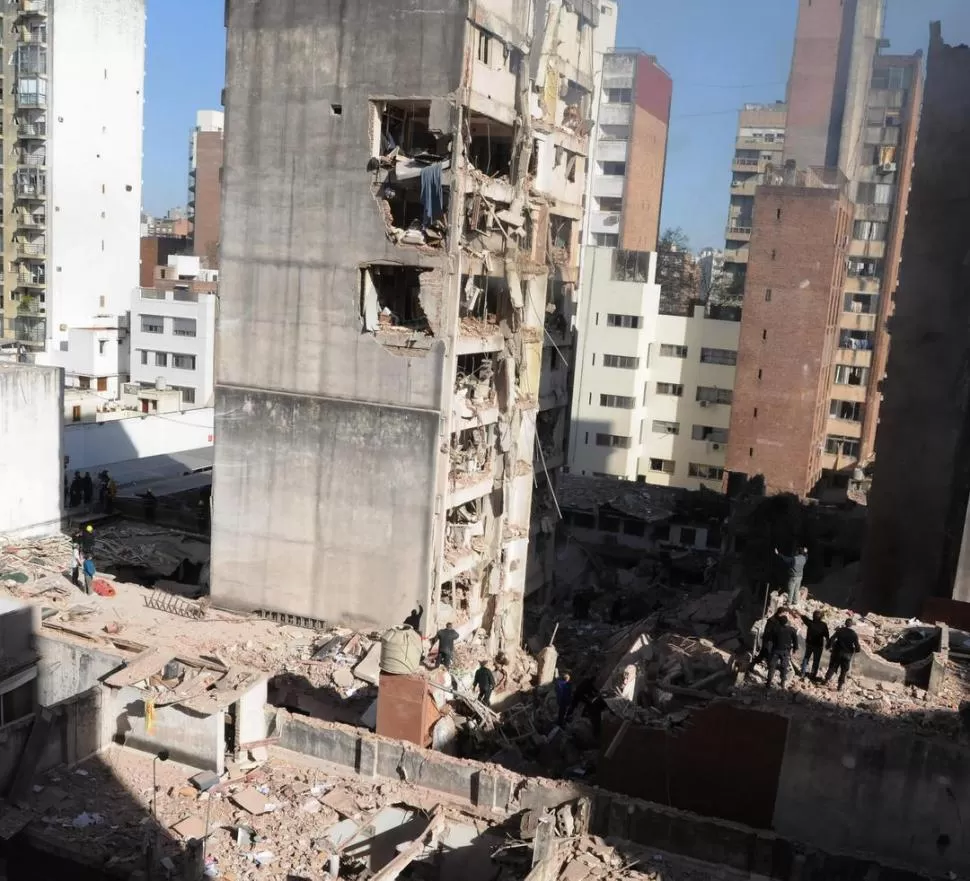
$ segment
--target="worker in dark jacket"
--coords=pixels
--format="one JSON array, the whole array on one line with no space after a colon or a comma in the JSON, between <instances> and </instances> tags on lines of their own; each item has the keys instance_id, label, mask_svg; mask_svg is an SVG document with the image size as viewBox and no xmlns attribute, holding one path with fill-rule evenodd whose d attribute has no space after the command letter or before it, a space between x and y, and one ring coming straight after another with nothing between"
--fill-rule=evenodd
<instances>
[{"instance_id":1,"label":"worker in dark jacket","mask_svg":"<svg viewBox=\"0 0 970 881\"><path fill-rule=\"evenodd\" d=\"M453 656L454 647L460 635L454 629L452 623L449 622L446 627L438 631L431 641L431 647L437 644L438 648L437 661L436 666L450 667Z\"/></svg>"},{"instance_id":2,"label":"worker in dark jacket","mask_svg":"<svg viewBox=\"0 0 970 881\"><path fill-rule=\"evenodd\" d=\"M555 689L558 708L558 723L560 727L564 727L571 709L573 690L570 673L563 673L560 678L555 681Z\"/></svg>"},{"instance_id":3,"label":"worker in dark jacket","mask_svg":"<svg viewBox=\"0 0 970 881\"><path fill-rule=\"evenodd\" d=\"M771 687L775 670L780 668L780 680L782 689L786 687L793 652L797 651L798 645L798 635L784 614L778 617L778 625L770 652L766 685L766 689Z\"/></svg>"},{"instance_id":4,"label":"worker in dark jacket","mask_svg":"<svg viewBox=\"0 0 970 881\"><path fill-rule=\"evenodd\" d=\"M807 628L805 643L805 648L802 660L800 675L804 679L810 660L812 664L812 679L817 680L823 650L830 638L829 628L823 619L821 610L816 610L810 619L806 616L801 616Z\"/></svg>"},{"instance_id":5,"label":"worker in dark jacket","mask_svg":"<svg viewBox=\"0 0 970 881\"><path fill-rule=\"evenodd\" d=\"M780 626L780 619L785 616L786 609L782 606L777 609L774 614L766 622L762 633L760 646L752 663L752 667L763 661L767 662L770 657L775 637Z\"/></svg>"},{"instance_id":6,"label":"worker in dark jacket","mask_svg":"<svg viewBox=\"0 0 970 881\"><path fill-rule=\"evenodd\" d=\"M836 629L829 642L830 653L830 660L824 683L829 684L837 669L839 673L838 691L842 691L851 665L852 657L861 650L858 636L853 627L853 622L851 618L847 618L843 626Z\"/></svg>"},{"instance_id":7,"label":"worker in dark jacket","mask_svg":"<svg viewBox=\"0 0 970 881\"><path fill-rule=\"evenodd\" d=\"M488 707L490 704L490 698L495 686L495 680L494 675L487 665L486 661L482 660L479 667L474 676L474 686L477 688L480 701Z\"/></svg>"}]
</instances>

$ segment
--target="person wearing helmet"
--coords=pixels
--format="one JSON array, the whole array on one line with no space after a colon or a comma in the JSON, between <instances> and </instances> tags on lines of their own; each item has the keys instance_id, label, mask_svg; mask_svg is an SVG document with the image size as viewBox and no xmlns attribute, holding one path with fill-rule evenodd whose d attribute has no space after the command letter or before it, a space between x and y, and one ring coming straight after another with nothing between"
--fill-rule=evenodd
<instances>
[{"instance_id":1,"label":"person wearing helmet","mask_svg":"<svg viewBox=\"0 0 970 881\"><path fill-rule=\"evenodd\" d=\"M93 554L95 541L93 525L87 524L81 534L80 541L81 548L84 554Z\"/></svg>"}]
</instances>

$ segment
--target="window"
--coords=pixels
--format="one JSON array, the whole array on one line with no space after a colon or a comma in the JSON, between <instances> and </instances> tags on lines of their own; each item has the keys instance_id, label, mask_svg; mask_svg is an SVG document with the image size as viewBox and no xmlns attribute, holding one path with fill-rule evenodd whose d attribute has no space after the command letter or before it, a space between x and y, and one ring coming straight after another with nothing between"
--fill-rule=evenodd
<instances>
[{"instance_id":1,"label":"window","mask_svg":"<svg viewBox=\"0 0 970 881\"><path fill-rule=\"evenodd\" d=\"M864 367L856 367L848 365L837 365L835 371L835 383L845 385L862 386L867 383L868 373L868 368Z\"/></svg>"},{"instance_id":2,"label":"window","mask_svg":"<svg viewBox=\"0 0 970 881\"><path fill-rule=\"evenodd\" d=\"M839 348L857 351L867 351L872 350L874 341L874 334L869 331L842 330L840 335Z\"/></svg>"},{"instance_id":3,"label":"window","mask_svg":"<svg viewBox=\"0 0 970 881\"><path fill-rule=\"evenodd\" d=\"M852 293L846 293L844 296L844 311L852 313L872 314L877 311L879 296L876 294Z\"/></svg>"},{"instance_id":4,"label":"window","mask_svg":"<svg viewBox=\"0 0 970 881\"><path fill-rule=\"evenodd\" d=\"M672 460L668 460L657 458L650 458L649 463L650 471L659 473L672 474L675 472L675 462Z\"/></svg>"},{"instance_id":5,"label":"window","mask_svg":"<svg viewBox=\"0 0 970 881\"><path fill-rule=\"evenodd\" d=\"M688 351L688 347L674 344L660 344L660 356L665 357L681 358L682 359L687 357Z\"/></svg>"},{"instance_id":6,"label":"window","mask_svg":"<svg viewBox=\"0 0 970 881\"><path fill-rule=\"evenodd\" d=\"M597 210L605 212L618 212L622 210L623 202L622 197L597 197Z\"/></svg>"},{"instance_id":7,"label":"window","mask_svg":"<svg viewBox=\"0 0 970 881\"><path fill-rule=\"evenodd\" d=\"M857 193L857 203L864 205L888 205L892 203L895 189L894 184L859 183Z\"/></svg>"},{"instance_id":8,"label":"window","mask_svg":"<svg viewBox=\"0 0 970 881\"><path fill-rule=\"evenodd\" d=\"M885 241L887 236L888 228L888 223L875 221L861 220L854 221L853 236L856 240L875 241Z\"/></svg>"},{"instance_id":9,"label":"window","mask_svg":"<svg viewBox=\"0 0 970 881\"><path fill-rule=\"evenodd\" d=\"M78 376L78 387L83 390L90 390L90 378L86 376Z\"/></svg>"},{"instance_id":10,"label":"window","mask_svg":"<svg viewBox=\"0 0 970 881\"><path fill-rule=\"evenodd\" d=\"M617 327L637 329L642 326L642 319L638 316L618 314L611 313L607 315L607 326L612 327Z\"/></svg>"},{"instance_id":11,"label":"window","mask_svg":"<svg viewBox=\"0 0 970 881\"><path fill-rule=\"evenodd\" d=\"M632 102L632 89L604 89L605 103L616 104L628 104Z\"/></svg>"},{"instance_id":12,"label":"window","mask_svg":"<svg viewBox=\"0 0 970 881\"><path fill-rule=\"evenodd\" d=\"M603 366L608 367L634 370L639 368L640 359L636 357L613 355L604 355L603 360Z\"/></svg>"},{"instance_id":13,"label":"window","mask_svg":"<svg viewBox=\"0 0 970 881\"><path fill-rule=\"evenodd\" d=\"M173 354L172 359L172 366L177 369L196 370L196 355L177 354Z\"/></svg>"},{"instance_id":14,"label":"window","mask_svg":"<svg viewBox=\"0 0 970 881\"><path fill-rule=\"evenodd\" d=\"M872 89L886 89L896 91L910 88L912 81L912 67L891 66L876 69L872 73Z\"/></svg>"},{"instance_id":15,"label":"window","mask_svg":"<svg viewBox=\"0 0 970 881\"><path fill-rule=\"evenodd\" d=\"M599 247L607 247L614 248L618 246L619 242L619 238L618 234L602 233L593 233L593 245Z\"/></svg>"},{"instance_id":16,"label":"window","mask_svg":"<svg viewBox=\"0 0 970 881\"><path fill-rule=\"evenodd\" d=\"M162 316L150 315L141 315L141 331L144 333L151 333L160 334L164 332L164 319Z\"/></svg>"},{"instance_id":17,"label":"window","mask_svg":"<svg viewBox=\"0 0 970 881\"><path fill-rule=\"evenodd\" d=\"M723 478L724 471L723 467L707 465L699 463L689 463L688 476L704 480L719 481Z\"/></svg>"},{"instance_id":18,"label":"window","mask_svg":"<svg viewBox=\"0 0 970 881\"><path fill-rule=\"evenodd\" d=\"M148 362L148 358L149 352L146 350L140 350L140 363L147 366Z\"/></svg>"},{"instance_id":19,"label":"window","mask_svg":"<svg viewBox=\"0 0 970 881\"><path fill-rule=\"evenodd\" d=\"M652 431L655 433L662 434L679 435L680 426L679 422L658 420L654 420L652 424Z\"/></svg>"},{"instance_id":20,"label":"window","mask_svg":"<svg viewBox=\"0 0 970 881\"><path fill-rule=\"evenodd\" d=\"M173 386L171 387L181 392L181 400L183 404L194 404L196 401L196 392L195 388L187 387Z\"/></svg>"},{"instance_id":21,"label":"window","mask_svg":"<svg viewBox=\"0 0 970 881\"><path fill-rule=\"evenodd\" d=\"M81 421L82 416L81 415L82 410L80 405L72 405L72 422L77 422Z\"/></svg>"},{"instance_id":22,"label":"window","mask_svg":"<svg viewBox=\"0 0 970 881\"><path fill-rule=\"evenodd\" d=\"M662 382L658 382L656 385L656 393L659 395L668 395L678 397L683 397L683 384L678 384Z\"/></svg>"},{"instance_id":23,"label":"window","mask_svg":"<svg viewBox=\"0 0 970 881\"><path fill-rule=\"evenodd\" d=\"M853 258L848 260L847 267L847 274L851 277L876 278L881 277L882 267L882 260L873 258L863 258L861 259Z\"/></svg>"},{"instance_id":24,"label":"window","mask_svg":"<svg viewBox=\"0 0 970 881\"><path fill-rule=\"evenodd\" d=\"M733 393L731 389L722 389L715 387L706 387L700 386L697 388L696 401L703 403L714 404L731 404L733 399Z\"/></svg>"},{"instance_id":25,"label":"window","mask_svg":"<svg viewBox=\"0 0 970 881\"><path fill-rule=\"evenodd\" d=\"M173 322L173 334L178 336L191 337L196 337L197 333L197 324L196 319L180 318L172 318Z\"/></svg>"},{"instance_id":26,"label":"window","mask_svg":"<svg viewBox=\"0 0 970 881\"><path fill-rule=\"evenodd\" d=\"M825 452L832 455L858 458L860 447L860 442L858 439L839 436L827 436L825 443Z\"/></svg>"},{"instance_id":27,"label":"window","mask_svg":"<svg viewBox=\"0 0 970 881\"><path fill-rule=\"evenodd\" d=\"M679 534L679 544L689 546L694 546L696 542L696 529L688 527L680 527Z\"/></svg>"},{"instance_id":28,"label":"window","mask_svg":"<svg viewBox=\"0 0 970 881\"><path fill-rule=\"evenodd\" d=\"M606 176L625 176L626 168L626 162L608 161L600 163L602 170L602 174Z\"/></svg>"},{"instance_id":29,"label":"window","mask_svg":"<svg viewBox=\"0 0 970 881\"><path fill-rule=\"evenodd\" d=\"M630 134L630 128L628 125L606 124L600 125L600 135L602 140L619 141L625 141L629 140Z\"/></svg>"},{"instance_id":30,"label":"window","mask_svg":"<svg viewBox=\"0 0 970 881\"><path fill-rule=\"evenodd\" d=\"M632 444L632 437L619 436L608 434L596 434L596 446L616 447L624 449L629 449Z\"/></svg>"},{"instance_id":31,"label":"window","mask_svg":"<svg viewBox=\"0 0 970 881\"><path fill-rule=\"evenodd\" d=\"M107 392L108 388L108 382L107 377L97 377L97 390L100 392Z\"/></svg>"},{"instance_id":32,"label":"window","mask_svg":"<svg viewBox=\"0 0 970 881\"><path fill-rule=\"evenodd\" d=\"M155 352L155 367L167 367L167 353L161 352Z\"/></svg>"},{"instance_id":33,"label":"window","mask_svg":"<svg viewBox=\"0 0 970 881\"><path fill-rule=\"evenodd\" d=\"M726 444L728 439L728 429L708 426L694 425L692 428L692 440L707 441L714 443Z\"/></svg>"},{"instance_id":34,"label":"window","mask_svg":"<svg viewBox=\"0 0 970 881\"><path fill-rule=\"evenodd\" d=\"M772 289L768 288L770 289L766 289L765 294L765 300L766 302L770 302L772 298Z\"/></svg>"},{"instance_id":35,"label":"window","mask_svg":"<svg viewBox=\"0 0 970 881\"><path fill-rule=\"evenodd\" d=\"M612 279L615 281L650 282L650 252L618 250L613 254L613 266Z\"/></svg>"},{"instance_id":36,"label":"window","mask_svg":"<svg viewBox=\"0 0 970 881\"><path fill-rule=\"evenodd\" d=\"M732 350L728 350L712 348L701 348L700 363L717 364L732 366L736 365L737 359L737 352Z\"/></svg>"},{"instance_id":37,"label":"window","mask_svg":"<svg viewBox=\"0 0 970 881\"><path fill-rule=\"evenodd\" d=\"M479 31L478 36L477 57L479 62L489 66L492 48L491 43L491 36L487 33L483 31Z\"/></svg>"},{"instance_id":38,"label":"window","mask_svg":"<svg viewBox=\"0 0 970 881\"><path fill-rule=\"evenodd\" d=\"M830 409L829 414L832 418L859 422L862 420L863 408L863 404L859 402L848 401L836 399L830 400Z\"/></svg>"},{"instance_id":39,"label":"window","mask_svg":"<svg viewBox=\"0 0 970 881\"><path fill-rule=\"evenodd\" d=\"M605 407L635 410L636 402L636 398L606 394L600 394L600 406Z\"/></svg>"},{"instance_id":40,"label":"window","mask_svg":"<svg viewBox=\"0 0 970 881\"><path fill-rule=\"evenodd\" d=\"M104 355L106 347L108 340L98 340L99 355Z\"/></svg>"}]
</instances>

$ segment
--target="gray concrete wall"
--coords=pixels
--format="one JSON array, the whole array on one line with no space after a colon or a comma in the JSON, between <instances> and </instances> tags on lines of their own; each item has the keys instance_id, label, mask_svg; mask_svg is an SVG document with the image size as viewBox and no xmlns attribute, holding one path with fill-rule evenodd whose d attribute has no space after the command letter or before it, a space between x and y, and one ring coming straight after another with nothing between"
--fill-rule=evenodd
<instances>
[{"instance_id":1,"label":"gray concrete wall","mask_svg":"<svg viewBox=\"0 0 970 881\"><path fill-rule=\"evenodd\" d=\"M44 535L57 531L60 525L63 499L62 427L63 413L63 388L59 368L0 363L0 485L2 492L0 503L0 533L12 537Z\"/></svg>"},{"instance_id":2,"label":"gray concrete wall","mask_svg":"<svg viewBox=\"0 0 970 881\"><path fill-rule=\"evenodd\" d=\"M437 413L323 398L221 388L219 393L224 415L218 426L212 537L212 596L220 605L278 610L363 627L377 627L402 621L419 602L428 607L427 593L432 569L433 488L438 437Z\"/></svg>"},{"instance_id":3,"label":"gray concrete wall","mask_svg":"<svg viewBox=\"0 0 970 881\"><path fill-rule=\"evenodd\" d=\"M38 775L61 764L71 765L92 755L108 744L104 741L101 720L101 695L99 689L92 689L53 707L54 717L52 730L37 765ZM19 766L34 723L34 716L30 716L0 728L0 794L5 794L13 779Z\"/></svg>"},{"instance_id":4,"label":"gray concrete wall","mask_svg":"<svg viewBox=\"0 0 970 881\"><path fill-rule=\"evenodd\" d=\"M904 616L918 615L924 598L933 594L970 600L970 569L957 565L970 487L970 338L965 330L970 322L970 268L966 264L967 234L970 224L970 114L970 48L947 46L938 30L930 41L924 98L894 313L890 321L891 344L876 443L876 466L869 501L867 544L864 557L864 605L881 612Z\"/></svg>"},{"instance_id":5,"label":"gray concrete wall","mask_svg":"<svg viewBox=\"0 0 970 881\"><path fill-rule=\"evenodd\" d=\"M41 657L38 670L38 701L41 706L50 706L86 691L98 685L105 676L124 665L124 657L120 652L114 654L62 639L40 634L36 638L37 651Z\"/></svg>"},{"instance_id":6,"label":"gray concrete wall","mask_svg":"<svg viewBox=\"0 0 970 881\"><path fill-rule=\"evenodd\" d=\"M396 247L388 241L381 206L372 194L372 99L448 97L461 82L467 3L462 0L427 0L406 6L385 0L348 3L335 0L236 0L229 6L221 282L228 295L222 300L216 366L216 450L213 510L212 591L217 602L242 608L266 608L362 626L381 626L400 621L419 602L428 609L433 569L436 462L445 388L450 389L453 366L447 350L457 322L457 263L427 249ZM360 266L381 261L436 269L437 302L425 302L435 339L423 350L388 349L362 327Z\"/></svg>"},{"instance_id":7,"label":"gray concrete wall","mask_svg":"<svg viewBox=\"0 0 970 881\"><path fill-rule=\"evenodd\" d=\"M225 760L224 713L220 711L205 717L192 714L176 706L156 707L154 722L150 729L146 726L144 692L134 688L111 689L105 687L103 709L107 722L113 726L113 738L116 742L154 754L163 749L168 750L172 759L200 769L223 773Z\"/></svg>"},{"instance_id":8,"label":"gray concrete wall","mask_svg":"<svg viewBox=\"0 0 970 881\"><path fill-rule=\"evenodd\" d=\"M799 839L836 852L876 853L884 861L921 866L930 872L942 875L955 869L962 874L970 869L970 833L961 819L970 815L970 759L966 745L918 735L911 728L869 724L856 726L838 719L822 717L794 719L789 727L777 793L773 827L778 834Z\"/></svg>"}]
</instances>

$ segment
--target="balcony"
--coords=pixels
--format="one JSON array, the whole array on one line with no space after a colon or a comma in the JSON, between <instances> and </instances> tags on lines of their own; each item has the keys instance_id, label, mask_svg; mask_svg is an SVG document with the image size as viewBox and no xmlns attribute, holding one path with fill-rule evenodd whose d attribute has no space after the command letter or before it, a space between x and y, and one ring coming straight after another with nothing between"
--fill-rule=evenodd
<instances>
[{"instance_id":1,"label":"balcony","mask_svg":"<svg viewBox=\"0 0 970 881\"><path fill-rule=\"evenodd\" d=\"M18 43L30 45L46 45L47 41L47 35L46 28L42 27L40 28L22 28L18 36Z\"/></svg>"},{"instance_id":2,"label":"balcony","mask_svg":"<svg viewBox=\"0 0 970 881\"><path fill-rule=\"evenodd\" d=\"M732 181L731 186L731 196L754 196L757 187L762 184L761 175L752 175L749 179L743 180Z\"/></svg>"},{"instance_id":3,"label":"balcony","mask_svg":"<svg viewBox=\"0 0 970 881\"><path fill-rule=\"evenodd\" d=\"M47 98L46 93L30 92L17 92L16 99L18 108L47 108Z\"/></svg>"},{"instance_id":4,"label":"balcony","mask_svg":"<svg viewBox=\"0 0 970 881\"><path fill-rule=\"evenodd\" d=\"M28 270L23 270L17 274L16 279L17 287L32 288L36 288L41 289L46 288L45 274L38 272L31 272Z\"/></svg>"},{"instance_id":5,"label":"balcony","mask_svg":"<svg viewBox=\"0 0 970 881\"><path fill-rule=\"evenodd\" d=\"M840 325L840 329L847 330L870 331L875 331L877 318L876 313L869 313L850 311L841 312Z\"/></svg>"},{"instance_id":6,"label":"balcony","mask_svg":"<svg viewBox=\"0 0 970 881\"><path fill-rule=\"evenodd\" d=\"M47 131L46 122L23 122L18 125L17 129L18 137L26 139L45 139L47 136Z\"/></svg>"},{"instance_id":7,"label":"balcony","mask_svg":"<svg viewBox=\"0 0 970 881\"><path fill-rule=\"evenodd\" d=\"M46 241L39 241L37 242L21 242L16 245L18 257L22 259L40 260L45 258L46 254Z\"/></svg>"},{"instance_id":8,"label":"balcony","mask_svg":"<svg viewBox=\"0 0 970 881\"><path fill-rule=\"evenodd\" d=\"M25 182L17 181L15 184L15 194L18 199L41 201L46 201L46 182L40 185L30 182Z\"/></svg>"},{"instance_id":9,"label":"balcony","mask_svg":"<svg viewBox=\"0 0 970 881\"><path fill-rule=\"evenodd\" d=\"M781 151L784 147L784 138L776 138L773 140L769 141L762 138L742 137L736 139L735 150L747 150L756 149L766 151Z\"/></svg>"},{"instance_id":10,"label":"balcony","mask_svg":"<svg viewBox=\"0 0 970 881\"><path fill-rule=\"evenodd\" d=\"M844 291L851 293L879 293L881 285L881 278L877 276L848 275L845 282Z\"/></svg>"},{"instance_id":11,"label":"balcony","mask_svg":"<svg viewBox=\"0 0 970 881\"><path fill-rule=\"evenodd\" d=\"M32 16L30 15L45 16L48 14L48 0L19 0L18 11L21 16Z\"/></svg>"},{"instance_id":12,"label":"balcony","mask_svg":"<svg viewBox=\"0 0 970 881\"><path fill-rule=\"evenodd\" d=\"M46 152L44 150L31 153L22 153L18 159L18 164L22 166L39 167L46 167Z\"/></svg>"},{"instance_id":13,"label":"balcony","mask_svg":"<svg viewBox=\"0 0 970 881\"><path fill-rule=\"evenodd\" d=\"M850 244L849 251L849 256L854 257L882 258L885 256L886 242L884 241L853 239Z\"/></svg>"},{"instance_id":14,"label":"balcony","mask_svg":"<svg viewBox=\"0 0 970 881\"><path fill-rule=\"evenodd\" d=\"M747 246L740 248L726 248L723 250L725 263L740 263L747 264L749 251Z\"/></svg>"},{"instance_id":15,"label":"balcony","mask_svg":"<svg viewBox=\"0 0 970 881\"><path fill-rule=\"evenodd\" d=\"M752 231L751 227L731 225L730 222L726 229L726 235L727 239L735 241L749 241L751 236Z\"/></svg>"},{"instance_id":16,"label":"balcony","mask_svg":"<svg viewBox=\"0 0 970 881\"><path fill-rule=\"evenodd\" d=\"M764 167L767 163L759 158L738 157L734 157L732 161L732 170L743 172L759 172L764 170Z\"/></svg>"},{"instance_id":17,"label":"balcony","mask_svg":"<svg viewBox=\"0 0 970 881\"><path fill-rule=\"evenodd\" d=\"M46 213L42 212L35 213L21 212L17 216L17 227L27 229L45 229L47 224Z\"/></svg>"}]
</instances>

